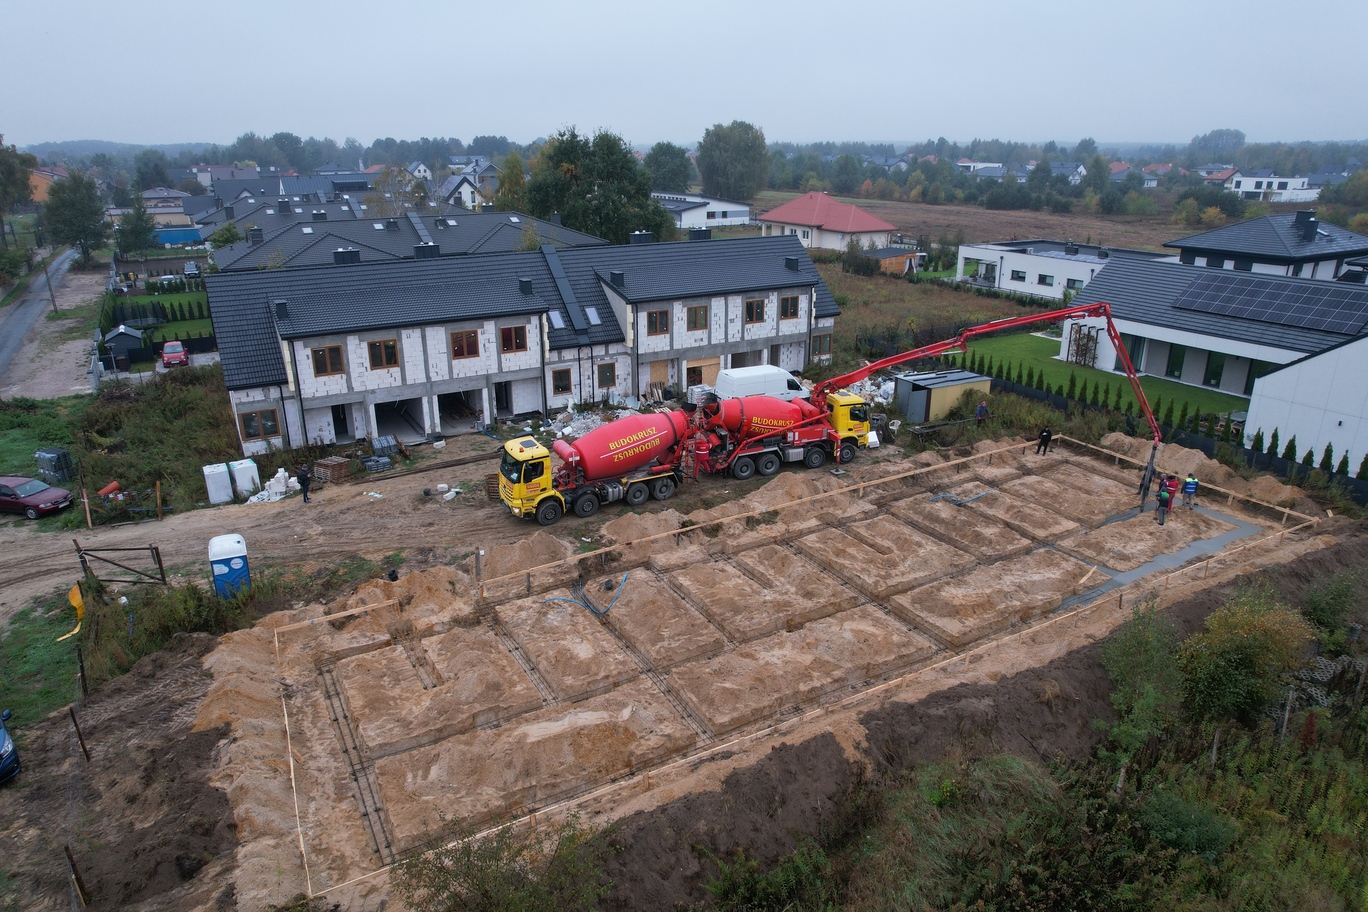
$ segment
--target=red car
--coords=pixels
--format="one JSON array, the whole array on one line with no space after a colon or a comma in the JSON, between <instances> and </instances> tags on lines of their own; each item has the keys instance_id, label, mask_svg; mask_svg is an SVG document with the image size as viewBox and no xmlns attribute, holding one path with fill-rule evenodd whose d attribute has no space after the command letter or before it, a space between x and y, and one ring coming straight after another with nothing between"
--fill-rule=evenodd
<instances>
[{"instance_id":1,"label":"red car","mask_svg":"<svg viewBox=\"0 0 1368 912\"><path fill-rule=\"evenodd\" d=\"M22 513L29 519L36 519L41 516L57 512L70 506L73 502L73 494L65 489L53 487L40 480L23 477L0 477L0 510L9 512Z\"/></svg>"},{"instance_id":2,"label":"red car","mask_svg":"<svg viewBox=\"0 0 1368 912\"><path fill-rule=\"evenodd\" d=\"M168 368L175 366L187 366L189 362L189 357L181 341L169 341L164 343L161 356L163 367Z\"/></svg>"}]
</instances>

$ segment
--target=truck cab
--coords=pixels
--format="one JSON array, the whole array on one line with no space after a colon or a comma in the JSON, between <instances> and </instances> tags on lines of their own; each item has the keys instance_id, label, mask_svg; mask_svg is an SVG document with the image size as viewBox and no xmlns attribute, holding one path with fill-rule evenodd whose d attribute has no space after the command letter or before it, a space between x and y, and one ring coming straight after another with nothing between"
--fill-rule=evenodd
<instances>
[{"instance_id":1,"label":"truck cab","mask_svg":"<svg viewBox=\"0 0 1368 912\"><path fill-rule=\"evenodd\" d=\"M530 436L507 441L504 445L499 471L499 497L515 517L535 517L545 525L553 524L565 510L564 500L552 485L551 454L546 447ZM548 523L543 517L543 511L556 514Z\"/></svg>"},{"instance_id":2,"label":"truck cab","mask_svg":"<svg viewBox=\"0 0 1368 912\"><path fill-rule=\"evenodd\" d=\"M844 454L844 447L848 445L858 447L867 446L871 423L871 415L868 403L861 397L842 390L827 393L826 400L829 411L831 427L835 430L842 451L841 462L849 461Z\"/></svg>"}]
</instances>

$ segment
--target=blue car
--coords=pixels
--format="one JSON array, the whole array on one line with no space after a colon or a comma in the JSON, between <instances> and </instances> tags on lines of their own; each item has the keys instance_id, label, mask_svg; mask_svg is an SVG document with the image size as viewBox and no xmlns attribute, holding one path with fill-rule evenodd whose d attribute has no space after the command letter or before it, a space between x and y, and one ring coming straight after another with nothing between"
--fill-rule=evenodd
<instances>
[{"instance_id":1,"label":"blue car","mask_svg":"<svg viewBox=\"0 0 1368 912\"><path fill-rule=\"evenodd\" d=\"M0 714L0 783L4 783L18 774L22 770L15 745L6 725L12 715L9 709Z\"/></svg>"}]
</instances>

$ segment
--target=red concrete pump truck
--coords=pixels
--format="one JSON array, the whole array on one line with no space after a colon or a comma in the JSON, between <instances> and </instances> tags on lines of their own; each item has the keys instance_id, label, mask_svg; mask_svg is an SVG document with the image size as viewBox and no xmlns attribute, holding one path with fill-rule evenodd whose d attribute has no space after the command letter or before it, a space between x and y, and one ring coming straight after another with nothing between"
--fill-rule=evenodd
<instances>
[{"instance_id":1,"label":"red concrete pump truck","mask_svg":"<svg viewBox=\"0 0 1368 912\"><path fill-rule=\"evenodd\" d=\"M679 409L624 417L599 427L574 442L554 441L550 450L530 436L506 442L499 472L500 498L515 516L534 517L545 526L555 523L568 508L583 518L594 514L601 504L621 500L639 507L651 498L669 499L686 476L727 472L739 479L776 474L783 462L801 462L810 469L820 467L830 458L841 464L853 460L860 446L867 446L872 420L868 402L843 388L888 368L957 349L965 352L972 337L1041 322L1077 317L1101 317L1153 435L1154 445L1140 488L1142 508L1148 494L1162 435L1106 303L1101 302L994 321L966 329L952 339L894 355L817 384L808 400L785 401L764 395L723 400L711 399L701 407L689 404ZM551 469L551 451L561 458L561 466Z\"/></svg>"}]
</instances>

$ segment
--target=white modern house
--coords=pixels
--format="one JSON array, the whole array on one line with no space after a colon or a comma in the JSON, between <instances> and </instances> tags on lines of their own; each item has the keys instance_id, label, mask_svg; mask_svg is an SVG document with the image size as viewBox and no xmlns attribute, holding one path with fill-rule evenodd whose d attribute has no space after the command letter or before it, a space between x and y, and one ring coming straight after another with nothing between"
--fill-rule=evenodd
<instances>
[{"instance_id":1,"label":"white modern house","mask_svg":"<svg viewBox=\"0 0 1368 912\"><path fill-rule=\"evenodd\" d=\"M1326 444L1333 446L1334 461L1347 454L1351 473L1356 471L1368 450L1368 371L1363 369L1368 360L1368 336L1358 335L1352 339L1270 371L1255 381L1245 425L1246 443L1261 429L1266 440L1276 428L1281 442L1285 442L1295 435L1299 454L1311 448L1318 464Z\"/></svg>"},{"instance_id":2,"label":"white modern house","mask_svg":"<svg viewBox=\"0 0 1368 912\"><path fill-rule=\"evenodd\" d=\"M681 230L746 225L750 223L750 207L747 203L687 193L675 193L663 191L653 191L651 196L665 208L674 219L676 227Z\"/></svg>"},{"instance_id":3,"label":"white modern house","mask_svg":"<svg viewBox=\"0 0 1368 912\"><path fill-rule=\"evenodd\" d=\"M408 166L407 171L414 177L424 181L432 181L432 170L425 164L418 161L414 161Z\"/></svg>"},{"instance_id":4,"label":"white modern house","mask_svg":"<svg viewBox=\"0 0 1368 912\"><path fill-rule=\"evenodd\" d=\"M1293 213L1264 216L1239 222L1165 243L1166 248L1177 249L1181 263L1211 268L1332 281L1343 275L1349 260L1368 255L1368 237L1316 219L1315 210L1307 209Z\"/></svg>"},{"instance_id":5,"label":"white modern house","mask_svg":"<svg viewBox=\"0 0 1368 912\"><path fill-rule=\"evenodd\" d=\"M1226 177L1223 185L1226 190L1236 193L1243 199L1271 202L1313 202L1319 197L1320 187L1309 186L1309 177L1290 177L1278 176L1270 169L1237 169Z\"/></svg>"},{"instance_id":6,"label":"white modern house","mask_svg":"<svg viewBox=\"0 0 1368 912\"><path fill-rule=\"evenodd\" d=\"M955 280L985 287L1031 295L1052 300L1062 300L1067 293L1077 293L1115 256L1132 256L1146 258L1163 258L1163 254L1042 239L960 245Z\"/></svg>"}]
</instances>

